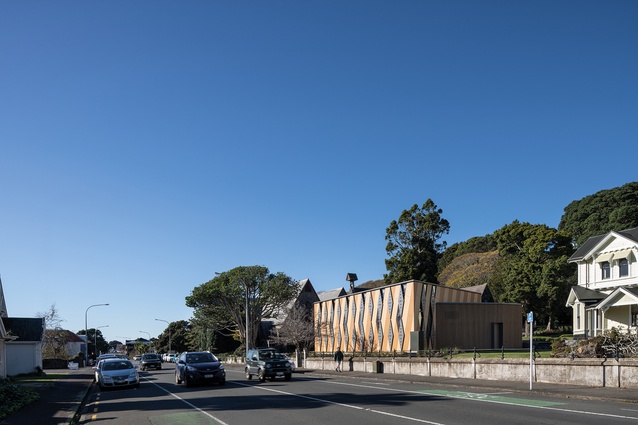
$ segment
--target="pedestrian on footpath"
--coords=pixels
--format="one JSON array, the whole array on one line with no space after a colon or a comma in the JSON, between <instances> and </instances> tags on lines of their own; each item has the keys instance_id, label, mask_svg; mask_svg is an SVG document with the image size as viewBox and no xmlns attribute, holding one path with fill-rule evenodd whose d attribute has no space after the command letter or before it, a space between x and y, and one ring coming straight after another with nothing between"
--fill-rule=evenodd
<instances>
[{"instance_id":1,"label":"pedestrian on footpath","mask_svg":"<svg viewBox=\"0 0 638 425\"><path fill-rule=\"evenodd\" d=\"M334 357L334 359L336 363L336 371L341 372L341 366L344 356L343 352L339 349L335 352Z\"/></svg>"}]
</instances>

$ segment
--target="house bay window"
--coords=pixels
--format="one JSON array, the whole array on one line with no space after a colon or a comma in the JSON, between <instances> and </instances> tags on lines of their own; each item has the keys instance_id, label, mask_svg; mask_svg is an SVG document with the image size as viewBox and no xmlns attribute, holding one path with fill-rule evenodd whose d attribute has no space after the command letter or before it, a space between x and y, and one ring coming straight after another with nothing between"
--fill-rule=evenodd
<instances>
[{"instance_id":1,"label":"house bay window","mask_svg":"<svg viewBox=\"0 0 638 425\"><path fill-rule=\"evenodd\" d=\"M611 277L611 270L610 263L607 261L600 263L601 269L601 278L604 279L610 279Z\"/></svg>"}]
</instances>

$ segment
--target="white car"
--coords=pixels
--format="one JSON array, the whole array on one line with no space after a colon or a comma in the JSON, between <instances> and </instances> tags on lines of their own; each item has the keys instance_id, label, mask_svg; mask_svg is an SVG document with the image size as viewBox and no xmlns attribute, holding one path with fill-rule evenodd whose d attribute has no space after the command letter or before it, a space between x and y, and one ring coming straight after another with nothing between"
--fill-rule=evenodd
<instances>
[{"instance_id":1,"label":"white car","mask_svg":"<svg viewBox=\"0 0 638 425\"><path fill-rule=\"evenodd\" d=\"M101 389L119 387L128 387L126 386L139 387L140 382L137 367L133 365L131 361L127 359L115 358L109 358L100 361L93 369L95 373L95 379Z\"/></svg>"}]
</instances>

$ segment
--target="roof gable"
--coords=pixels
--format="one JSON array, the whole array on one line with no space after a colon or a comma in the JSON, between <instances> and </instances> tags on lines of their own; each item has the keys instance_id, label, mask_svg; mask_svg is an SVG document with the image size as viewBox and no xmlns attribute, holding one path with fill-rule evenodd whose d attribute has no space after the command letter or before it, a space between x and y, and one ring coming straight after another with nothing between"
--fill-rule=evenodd
<instances>
[{"instance_id":1,"label":"roof gable","mask_svg":"<svg viewBox=\"0 0 638 425\"><path fill-rule=\"evenodd\" d=\"M626 288L620 287L615 290L604 299L597 307L599 309L603 309L601 308L623 305L638 304L638 288Z\"/></svg>"},{"instance_id":2,"label":"roof gable","mask_svg":"<svg viewBox=\"0 0 638 425\"><path fill-rule=\"evenodd\" d=\"M577 301L585 303L595 303L600 301L604 299L607 295L603 293L596 291L580 286L572 286L567 301L566 306L571 306Z\"/></svg>"},{"instance_id":3,"label":"roof gable","mask_svg":"<svg viewBox=\"0 0 638 425\"><path fill-rule=\"evenodd\" d=\"M319 298L319 301L324 301L337 298L347 294L343 287L335 289L320 292L317 294Z\"/></svg>"},{"instance_id":4,"label":"roof gable","mask_svg":"<svg viewBox=\"0 0 638 425\"><path fill-rule=\"evenodd\" d=\"M607 247L611 245L614 241L618 240L622 246L622 248L638 247L638 227L634 228L616 232L614 231L601 235L594 236L587 239L569 259L568 262L576 262L588 259L597 253L602 251Z\"/></svg>"}]
</instances>

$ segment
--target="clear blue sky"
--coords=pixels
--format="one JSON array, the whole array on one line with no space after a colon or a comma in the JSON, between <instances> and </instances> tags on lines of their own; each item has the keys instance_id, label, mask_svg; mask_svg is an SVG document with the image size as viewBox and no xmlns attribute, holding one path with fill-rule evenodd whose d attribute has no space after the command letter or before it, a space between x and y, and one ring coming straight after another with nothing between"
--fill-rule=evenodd
<instances>
[{"instance_id":1,"label":"clear blue sky","mask_svg":"<svg viewBox=\"0 0 638 425\"><path fill-rule=\"evenodd\" d=\"M556 227L568 202L637 180L636 163L638 124L638 1L374 1L17 1L0 2L0 272L10 316L27 318L56 305L67 329L83 330L86 309L92 304L111 303L88 310L88 327L101 327L106 340L156 336L167 326L154 318L173 321L191 318L183 298L218 272L245 265L262 265L297 279L310 278L318 291L347 286L346 273L357 272L360 282L382 278L385 271L385 229L403 210L432 198L451 225L448 244L491 233L516 219Z\"/></svg>"}]
</instances>

